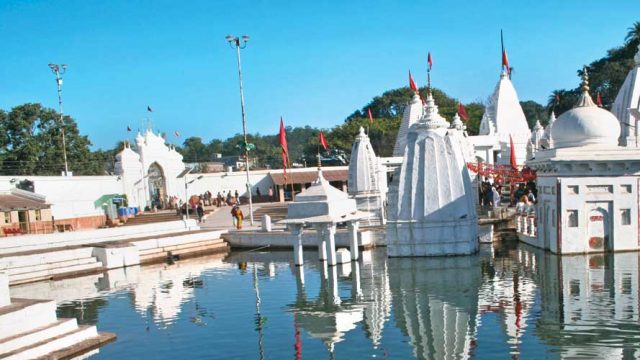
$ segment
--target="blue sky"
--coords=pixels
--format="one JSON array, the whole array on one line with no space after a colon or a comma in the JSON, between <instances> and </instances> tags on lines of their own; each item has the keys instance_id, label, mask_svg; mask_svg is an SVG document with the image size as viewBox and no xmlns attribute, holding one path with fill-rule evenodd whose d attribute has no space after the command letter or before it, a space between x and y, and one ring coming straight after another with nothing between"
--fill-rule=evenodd
<instances>
[{"instance_id":1,"label":"blue sky","mask_svg":"<svg viewBox=\"0 0 640 360\"><path fill-rule=\"evenodd\" d=\"M169 133L180 130L182 138L168 137L174 142L182 142L185 137L224 138L242 131L235 55L223 38L228 34L250 34L251 40L242 54L249 133L277 133L280 115L291 126L331 127L384 91L406 85L408 68L422 86L426 79L426 52L431 51L434 59L433 84L465 102L485 99L493 90L500 71L500 28L504 29L509 59L515 69L513 80L521 100L545 101L551 90L577 86L576 69L604 55L607 49L621 44L629 26L640 19L640 1L632 0L610 2L590 0L448 1L320 1L106 0L1 0L0 5L0 108L7 110L24 102L39 102L50 107L57 106L55 82L47 63L69 63L64 86L65 110L78 121L81 132L88 135L96 148L109 148L127 136L126 127L140 128L149 104L154 110L152 117L154 128Z\"/></svg>"}]
</instances>

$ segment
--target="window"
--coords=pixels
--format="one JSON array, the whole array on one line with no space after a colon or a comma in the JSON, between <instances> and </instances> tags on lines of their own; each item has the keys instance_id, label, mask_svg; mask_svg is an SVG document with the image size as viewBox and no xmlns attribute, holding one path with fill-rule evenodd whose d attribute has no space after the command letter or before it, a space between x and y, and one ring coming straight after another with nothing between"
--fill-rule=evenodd
<instances>
[{"instance_id":1,"label":"window","mask_svg":"<svg viewBox=\"0 0 640 360\"><path fill-rule=\"evenodd\" d=\"M567 210L568 220L568 227L578 227L578 210Z\"/></svg>"},{"instance_id":2,"label":"window","mask_svg":"<svg viewBox=\"0 0 640 360\"><path fill-rule=\"evenodd\" d=\"M4 212L4 223L7 224L11 223L11 212Z\"/></svg>"},{"instance_id":3,"label":"window","mask_svg":"<svg viewBox=\"0 0 640 360\"><path fill-rule=\"evenodd\" d=\"M630 225L631 223L631 214L630 209L621 209L621 225Z\"/></svg>"},{"instance_id":4,"label":"window","mask_svg":"<svg viewBox=\"0 0 640 360\"><path fill-rule=\"evenodd\" d=\"M579 186L577 185L571 185L569 186L568 187L568 193L571 194L579 194Z\"/></svg>"},{"instance_id":5,"label":"window","mask_svg":"<svg viewBox=\"0 0 640 360\"><path fill-rule=\"evenodd\" d=\"M42 210L38 209L36 210L35 211L35 220L37 221L41 221L42 219L41 215L41 211Z\"/></svg>"},{"instance_id":6,"label":"window","mask_svg":"<svg viewBox=\"0 0 640 360\"><path fill-rule=\"evenodd\" d=\"M632 186L627 184L623 185L621 185L621 192L624 193L631 193L632 191Z\"/></svg>"},{"instance_id":7,"label":"window","mask_svg":"<svg viewBox=\"0 0 640 360\"><path fill-rule=\"evenodd\" d=\"M569 281L570 295L575 297L580 295L580 281L575 279L573 279Z\"/></svg>"}]
</instances>

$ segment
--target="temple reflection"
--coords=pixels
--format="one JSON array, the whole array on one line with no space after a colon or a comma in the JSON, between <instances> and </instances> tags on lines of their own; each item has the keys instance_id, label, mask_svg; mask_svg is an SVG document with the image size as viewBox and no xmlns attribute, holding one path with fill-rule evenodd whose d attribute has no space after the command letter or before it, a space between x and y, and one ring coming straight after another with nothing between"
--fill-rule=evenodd
<instances>
[{"instance_id":1,"label":"temple reflection","mask_svg":"<svg viewBox=\"0 0 640 360\"><path fill-rule=\"evenodd\" d=\"M464 256L462 257L432 258L393 258L388 260L390 285L394 307L396 325L410 338L414 356L419 359L451 359L470 358L475 345L476 317L478 310L478 292L481 282L481 275L477 256Z\"/></svg>"}]
</instances>

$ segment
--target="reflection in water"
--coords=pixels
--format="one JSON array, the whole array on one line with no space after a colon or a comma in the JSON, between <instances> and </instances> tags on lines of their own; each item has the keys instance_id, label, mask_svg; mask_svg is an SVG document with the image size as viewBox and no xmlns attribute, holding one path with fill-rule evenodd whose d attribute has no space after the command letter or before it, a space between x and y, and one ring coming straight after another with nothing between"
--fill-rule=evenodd
<instances>
[{"instance_id":1,"label":"reflection in water","mask_svg":"<svg viewBox=\"0 0 640 360\"><path fill-rule=\"evenodd\" d=\"M163 264L114 270L103 274L11 287L13 297L56 299L60 315L77 317L83 323L97 324L101 330L117 332L120 340L102 349L96 356L108 358L127 357L173 358L176 348L184 358L287 358L332 358L362 358L371 356L428 359L543 357L548 358L640 358L639 253L629 253L559 257L527 246L507 243L482 247L479 255L441 258L387 258L385 248L364 252L359 262L329 267L310 251L304 267L293 265L290 252L235 253L180 261L172 265Z\"/></svg>"},{"instance_id":2,"label":"reflection in water","mask_svg":"<svg viewBox=\"0 0 640 360\"><path fill-rule=\"evenodd\" d=\"M421 359L448 359L469 358L473 347L473 337L476 330L476 318L478 303L478 292L481 276L477 257L463 256L465 257L435 258L393 258L388 260L391 289L397 326L410 338L414 357Z\"/></svg>"}]
</instances>

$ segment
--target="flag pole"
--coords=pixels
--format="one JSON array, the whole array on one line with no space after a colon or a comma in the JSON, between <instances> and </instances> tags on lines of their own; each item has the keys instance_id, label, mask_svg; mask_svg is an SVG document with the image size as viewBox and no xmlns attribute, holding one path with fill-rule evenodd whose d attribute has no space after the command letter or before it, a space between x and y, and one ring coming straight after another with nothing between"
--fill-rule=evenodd
<instances>
[{"instance_id":1,"label":"flag pole","mask_svg":"<svg viewBox=\"0 0 640 360\"><path fill-rule=\"evenodd\" d=\"M287 165L290 170L290 172L289 181L292 197L292 201L295 201L295 194L293 182L293 173L291 170L292 169L288 151L287 150L286 157L287 161Z\"/></svg>"}]
</instances>

